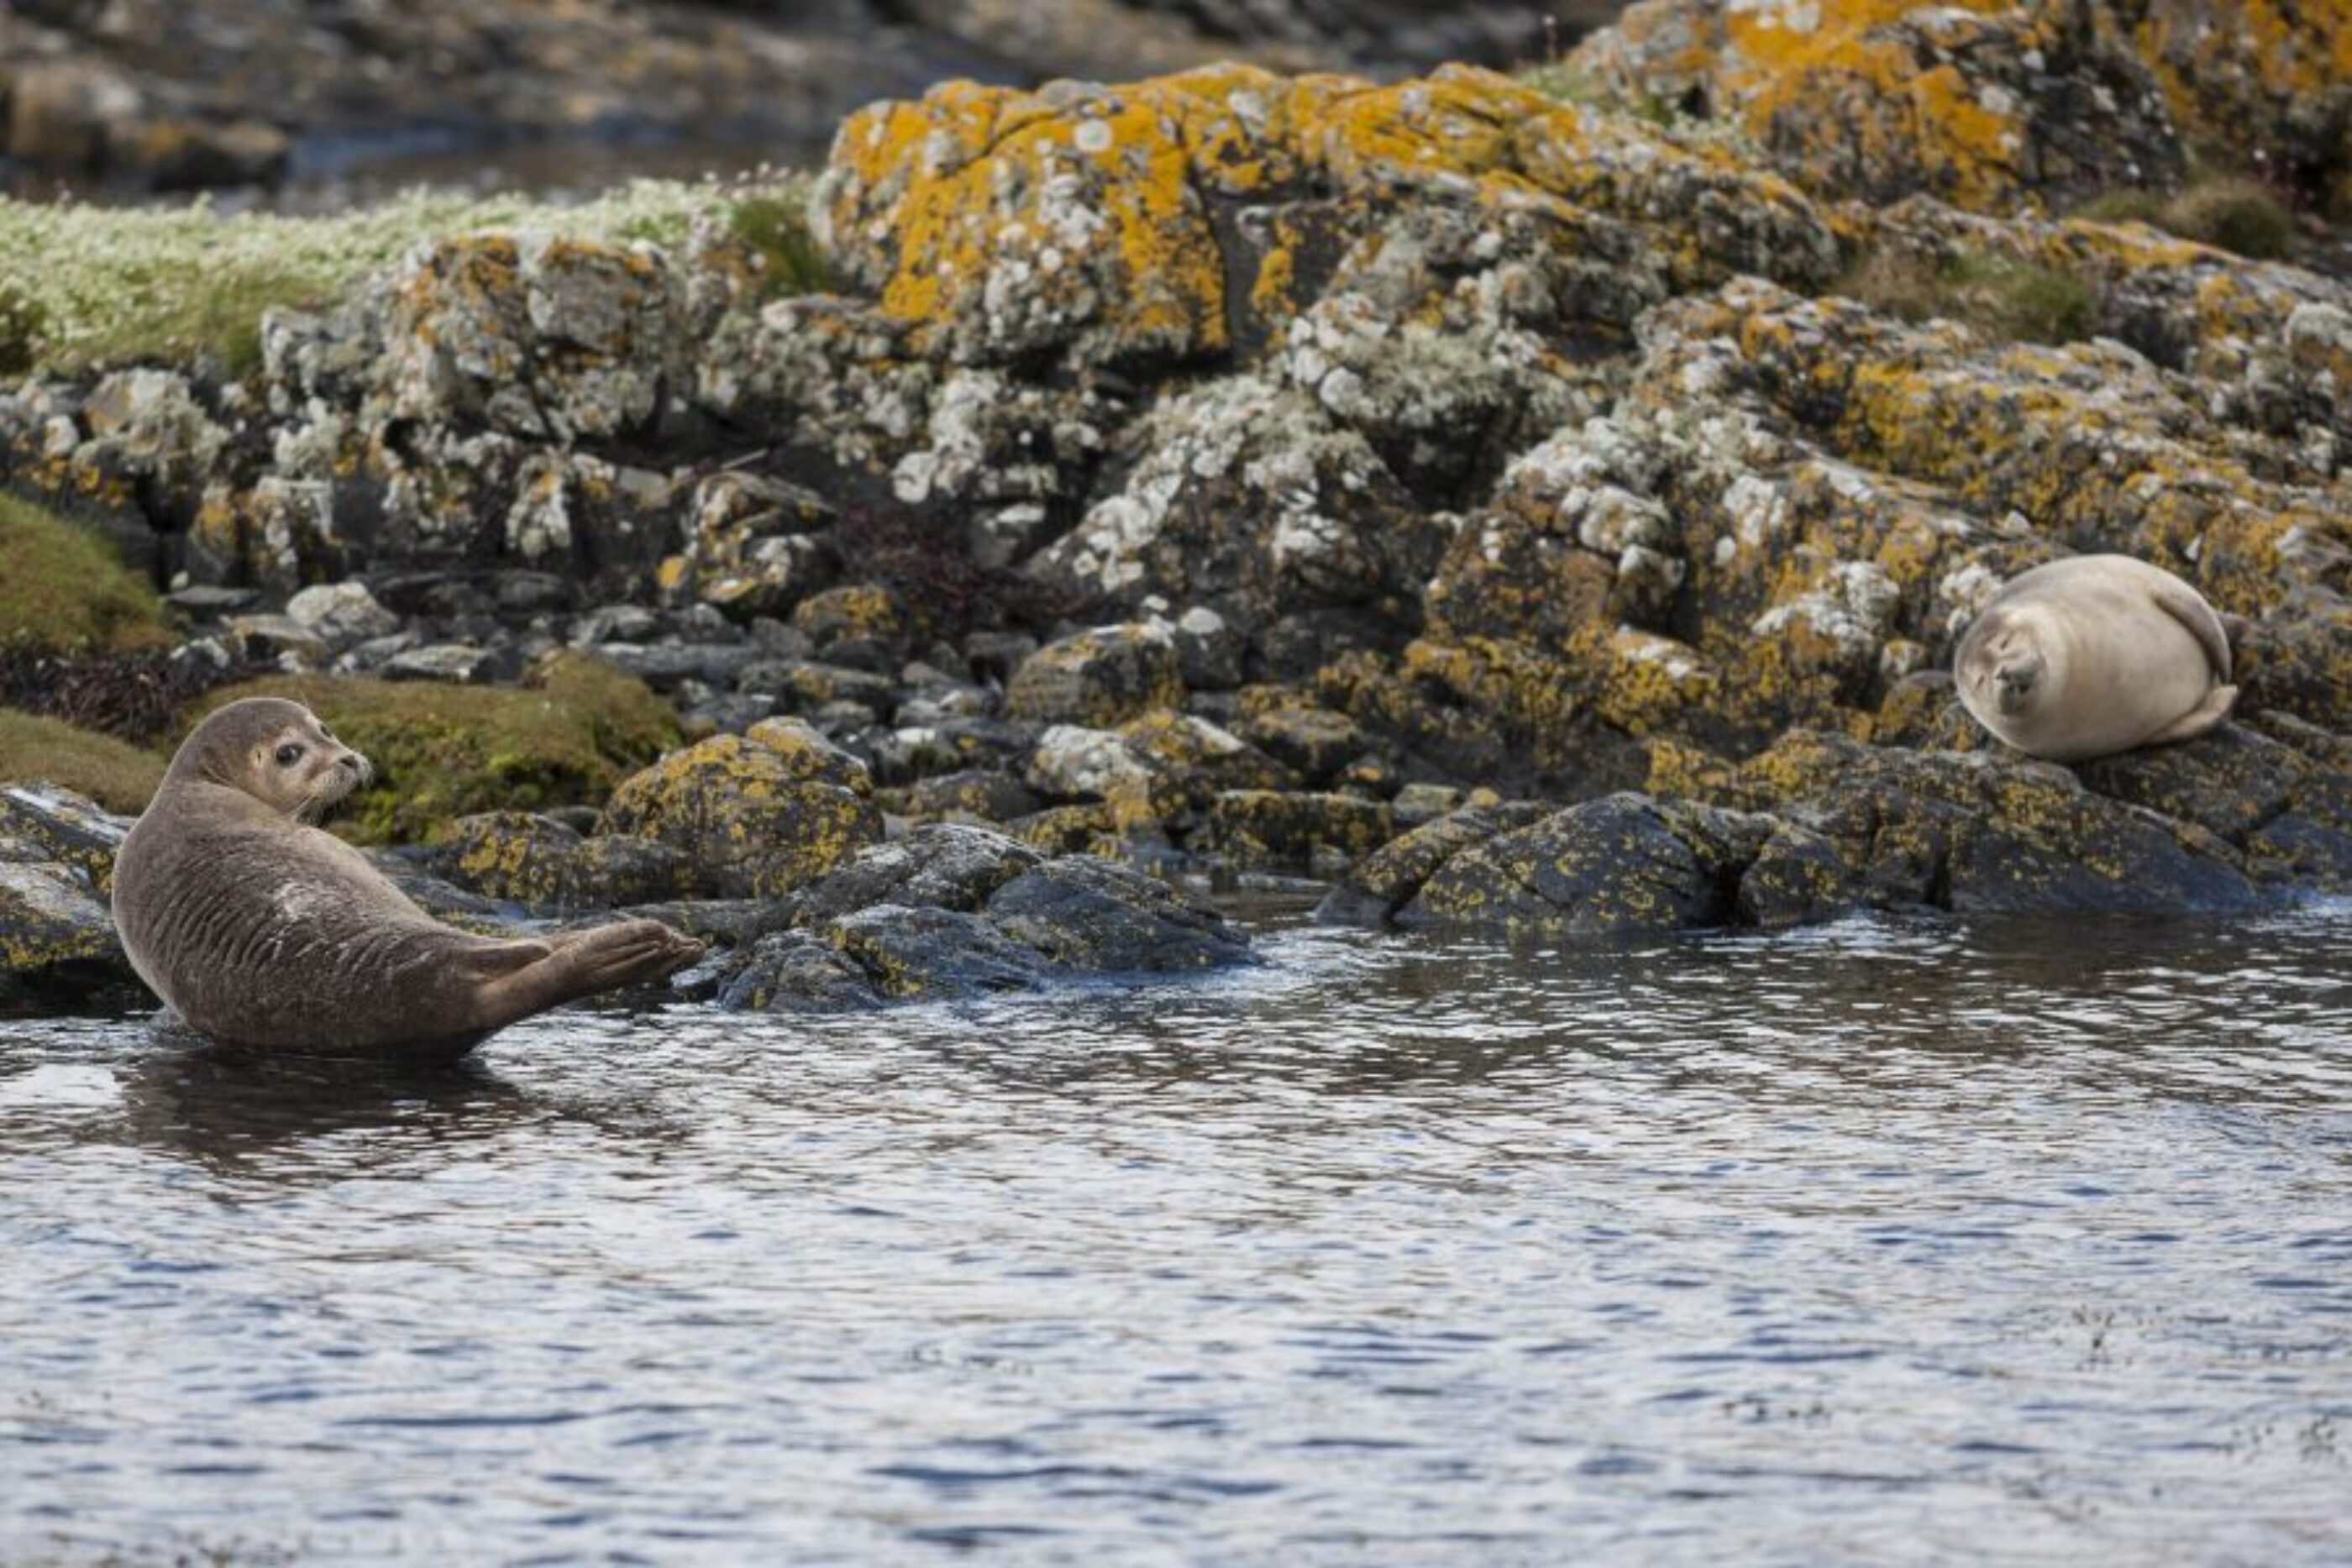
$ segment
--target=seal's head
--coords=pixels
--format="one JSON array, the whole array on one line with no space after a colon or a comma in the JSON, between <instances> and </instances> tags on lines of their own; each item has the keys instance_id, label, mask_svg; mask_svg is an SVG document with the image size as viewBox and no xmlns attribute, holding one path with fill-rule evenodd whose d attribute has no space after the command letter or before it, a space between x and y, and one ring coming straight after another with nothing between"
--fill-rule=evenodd
<instances>
[{"instance_id":1,"label":"seal's head","mask_svg":"<svg viewBox=\"0 0 2352 1568\"><path fill-rule=\"evenodd\" d=\"M172 764L167 781L202 780L236 789L299 821L312 822L373 775L368 759L340 743L309 708L289 700L264 697L237 700L209 715L181 746Z\"/></svg>"},{"instance_id":2,"label":"seal's head","mask_svg":"<svg viewBox=\"0 0 2352 1568\"><path fill-rule=\"evenodd\" d=\"M1955 661L1956 680L1966 706L1990 725L1997 719L2025 720L2062 681L2063 672L2053 667L2053 651L2058 645L2025 607L1996 606L1982 615L1965 635Z\"/></svg>"}]
</instances>

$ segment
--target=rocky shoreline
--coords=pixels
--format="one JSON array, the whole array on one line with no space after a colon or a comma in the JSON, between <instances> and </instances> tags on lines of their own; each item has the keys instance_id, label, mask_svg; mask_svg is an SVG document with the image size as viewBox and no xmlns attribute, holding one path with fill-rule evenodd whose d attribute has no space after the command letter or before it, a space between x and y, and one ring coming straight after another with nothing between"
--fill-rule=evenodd
<instances>
[{"instance_id":1,"label":"rocky shoreline","mask_svg":"<svg viewBox=\"0 0 2352 1568\"><path fill-rule=\"evenodd\" d=\"M1401 84L1223 67L1122 86L945 87L853 115L806 204L803 253L709 225L665 244L535 227L434 235L326 308L269 311L255 363L37 364L0 402L0 472L16 493L109 532L177 590L152 626L51 638L37 692L90 691L80 716L154 752L199 706L261 688L299 694L385 770L349 827L471 919L573 919L647 908L727 945L688 985L727 1006L848 1005L1244 959L1239 933L1149 871L1252 872L1322 883L1326 919L1587 937L1812 922L1867 909L2233 915L2352 885L2352 287L2326 272L2066 210L2094 186L2177 198L2218 112L2242 135L2268 89L2191 76L2142 12L2083 5L1934 22L1836 6L1744 10L1653 0L1569 58L1569 85L1454 67ZM2066 768L2006 752L1966 719L1943 673L1958 633L2005 578L2062 554L2099 549L2157 562L2239 620L2239 714L2210 737ZM0 806L0 976L68 990L105 970L103 815L84 801L17 789ZM1826 72L1848 93L1895 54L1936 66L1841 145L1755 110ZM2347 167L2310 109L2290 106L2308 221L2326 222ZM2103 165L2058 130L2102 90L2126 114Z\"/></svg>"}]
</instances>

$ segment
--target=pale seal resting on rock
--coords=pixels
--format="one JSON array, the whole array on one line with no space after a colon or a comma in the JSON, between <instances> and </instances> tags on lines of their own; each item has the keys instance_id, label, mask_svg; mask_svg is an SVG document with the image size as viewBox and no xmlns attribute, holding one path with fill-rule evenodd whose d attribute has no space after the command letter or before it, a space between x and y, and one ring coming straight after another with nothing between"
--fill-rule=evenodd
<instances>
[{"instance_id":1,"label":"pale seal resting on rock","mask_svg":"<svg viewBox=\"0 0 2352 1568\"><path fill-rule=\"evenodd\" d=\"M1969 712L2000 739L2033 756L2061 762L2083 761L2153 744L2189 739L2207 733L2227 716L2236 697L2228 638L2221 620L2194 588L2158 567L2121 555L2093 555L2053 561L2022 573L2005 586L1969 626L1957 649L1954 670L1959 695Z\"/></svg>"},{"instance_id":2,"label":"pale seal resting on rock","mask_svg":"<svg viewBox=\"0 0 2352 1568\"><path fill-rule=\"evenodd\" d=\"M116 923L134 969L190 1026L216 1040L240 1046L320 1053L456 1056L505 1025L581 997L666 976L699 956L701 946L656 921L638 920L534 939L500 939L465 933L433 920L352 847L311 824L371 774L372 768L299 704L271 697L233 702L205 718L179 749L154 799L124 841L116 862L112 897Z\"/></svg>"}]
</instances>

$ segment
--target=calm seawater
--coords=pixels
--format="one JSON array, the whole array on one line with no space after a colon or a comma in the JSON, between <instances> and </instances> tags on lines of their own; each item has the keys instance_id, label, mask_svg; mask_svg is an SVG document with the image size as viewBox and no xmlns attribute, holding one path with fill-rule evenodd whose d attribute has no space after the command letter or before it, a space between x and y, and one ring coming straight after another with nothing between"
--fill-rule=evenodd
<instances>
[{"instance_id":1,"label":"calm seawater","mask_svg":"<svg viewBox=\"0 0 2352 1568\"><path fill-rule=\"evenodd\" d=\"M742 1019L692 1007L564 1014L507 1031L458 1071L405 1077L235 1066L130 1017L0 1020L0 1561L1035 1561L1362 1563L2335 1562L2352 1546L2352 904L2228 926L1845 925L1794 935L1572 953L1269 926L1263 967L1207 978L828 1019Z\"/></svg>"}]
</instances>

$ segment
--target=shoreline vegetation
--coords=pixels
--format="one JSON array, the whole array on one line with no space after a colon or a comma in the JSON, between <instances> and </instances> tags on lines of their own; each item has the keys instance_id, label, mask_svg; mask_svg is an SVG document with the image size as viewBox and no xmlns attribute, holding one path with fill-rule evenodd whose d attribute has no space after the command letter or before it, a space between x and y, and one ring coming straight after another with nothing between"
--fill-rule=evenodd
<instances>
[{"instance_id":1,"label":"shoreline vegetation","mask_svg":"<svg viewBox=\"0 0 2352 1568\"><path fill-rule=\"evenodd\" d=\"M323 216L219 212L203 196L178 206L120 206L0 198L0 373L71 375L134 364L211 365L215 374L236 381L259 368L263 319L269 310L325 311L417 246L464 235L541 231L602 243L639 243L683 251L730 238L767 259L783 287L804 288L823 282L822 263L801 220L809 182L804 174L764 172L739 181L636 181L578 203L460 194L419 188L365 207Z\"/></svg>"},{"instance_id":2,"label":"shoreline vegetation","mask_svg":"<svg viewBox=\"0 0 2352 1568\"><path fill-rule=\"evenodd\" d=\"M1226 962L1201 912L1081 868L1114 862L1315 878L1332 918L1587 934L1807 923L1857 909L2231 911L2352 886L2351 287L2321 268L2343 175L2305 141L2246 175L2245 135L2275 101L2227 47L2190 73L2169 37L2018 14L1829 6L1806 28L1766 7L1685 56L1675 0L1654 0L1526 79L1458 67L1390 85L1224 66L1110 88L947 85L852 116L820 173L632 186L573 205L418 194L330 219L0 204L0 526L35 542L0 652L0 693L20 706L0 775L23 777L68 716L160 756L215 689L295 671L311 700L383 714L387 779L346 827L475 897L543 915L655 903L729 946L718 991L762 1007L1028 982L1064 939L1108 968L1133 951L1068 930L1125 920L1143 949ZM1965 719L1942 673L1967 622L2006 578L2060 554L2096 549L2152 559L2243 621L2238 719L2208 739L2062 769L2002 751ZM1059 928L1023 927L995 895L1042 865ZM895 902L939 913L911 950L892 949L860 911ZM75 764L108 806L134 800L139 766L110 751ZM2068 107L2098 91L2119 106L2095 141ZM129 548L123 576L89 556L93 525ZM549 694L589 667L614 685L579 702ZM60 831L16 824L19 867Z\"/></svg>"}]
</instances>

